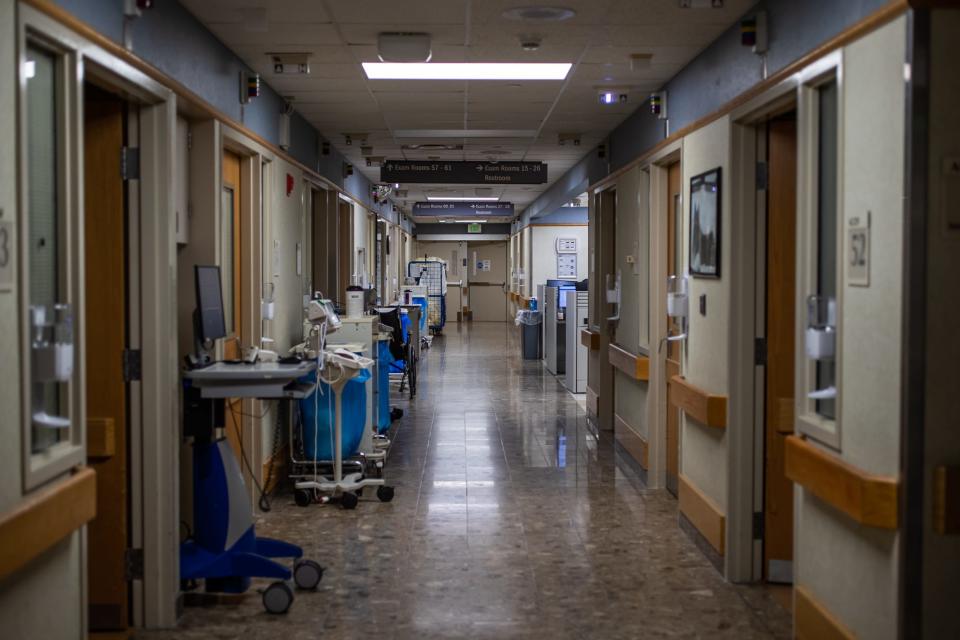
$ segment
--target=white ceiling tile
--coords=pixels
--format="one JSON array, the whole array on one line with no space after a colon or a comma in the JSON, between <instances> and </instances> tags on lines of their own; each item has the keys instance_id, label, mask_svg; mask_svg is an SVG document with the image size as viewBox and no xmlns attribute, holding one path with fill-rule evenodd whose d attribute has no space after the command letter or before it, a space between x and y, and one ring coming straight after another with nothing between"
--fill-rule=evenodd
<instances>
[{"instance_id":1,"label":"white ceiling tile","mask_svg":"<svg viewBox=\"0 0 960 640\"><path fill-rule=\"evenodd\" d=\"M746 12L754 0L726 0L723 10L682 10L676 0L566 0L561 4L576 11L576 17L566 22L531 25L502 18L505 9L529 4L529 0L364 0L360 2L344 0L184 0L184 5L280 93L291 97L296 109L334 143L361 174L379 181L379 168L366 166L358 144L345 145L343 132L365 132L375 155L410 158L540 160L547 163L550 183L576 163L702 49ZM567 82L494 82L368 81L359 62L377 60L377 34L384 31L422 31L431 33L434 61L580 62ZM403 150L400 145L416 141L394 139L394 129L461 129L465 127L480 129L527 129L541 132L537 139L457 139L441 141L464 145L462 150ZM268 52L311 52L311 75L274 75ZM544 191L550 184L503 187L501 193L522 208ZM597 103L598 86L629 86L629 102L605 107ZM246 9L265 8L267 31L252 31L243 22ZM654 56L646 68L630 69L631 53L650 53ZM540 48L532 52L520 49L521 36L539 35ZM557 144L560 132L580 134L581 146ZM430 185L407 185L412 198L422 199Z\"/></svg>"}]
</instances>

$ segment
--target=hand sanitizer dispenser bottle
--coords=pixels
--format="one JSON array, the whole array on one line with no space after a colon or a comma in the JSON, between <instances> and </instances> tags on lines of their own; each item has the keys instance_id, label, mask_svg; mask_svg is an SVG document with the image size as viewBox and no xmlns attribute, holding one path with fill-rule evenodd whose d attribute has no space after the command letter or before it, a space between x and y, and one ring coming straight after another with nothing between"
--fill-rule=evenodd
<instances>
[{"instance_id":1,"label":"hand sanitizer dispenser bottle","mask_svg":"<svg viewBox=\"0 0 960 640\"><path fill-rule=\"evenodd\" d=\"M812 295L807 298L807 326L805 330L805 353L808 358L814 360L827 360L835 358L836 342L836 303L834 298L824 296Z\"/></svg>"},{"instance_id":2,"label":"hand sanitizer dispenser bottle","mask_svg":"<svg viewBox=\"0 0 960 640\"><path fill-rule=\"evenodd\" d=\"M669 328L666 340L670 342L686 340L687 334L687 327L689 311L689 282L686 276L670 275L667 282L667 315L676 321L680 328L680 333L675 335L669 335Z\"/></svg>"}]
</instances>

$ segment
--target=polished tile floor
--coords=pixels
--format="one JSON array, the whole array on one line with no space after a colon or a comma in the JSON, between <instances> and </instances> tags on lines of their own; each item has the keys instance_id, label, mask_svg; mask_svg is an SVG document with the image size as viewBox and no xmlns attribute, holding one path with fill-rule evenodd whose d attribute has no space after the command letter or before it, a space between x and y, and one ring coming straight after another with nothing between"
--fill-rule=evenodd
<instances>
[{"instance_id":1,"label":"polished tile floor","mask_svg":"<svg viewBox=\"0 0 960 640\"><path fill-rule=\"evenodd\" d=\"M228 605L187 608L178 631L142 634L147 638L398 638L738 638L790 637L790 617L765 588L728 585L677 526L677 502L664 491L645 489L615 452L610 438L591 435L581 404L538 364L519 359L518 335L512 324L478 323L461 330L452 322L424 356L418 395L398 422L386 474L398 492L394 501L384 505L367 495L354 512L331 506L296 507L289 495L278 496L274 510L258 519L258 533L295 541L328 569L317 592L299 594L288 615L274 617L263 612L256 592Z\"/></svg>"}]
</instances>

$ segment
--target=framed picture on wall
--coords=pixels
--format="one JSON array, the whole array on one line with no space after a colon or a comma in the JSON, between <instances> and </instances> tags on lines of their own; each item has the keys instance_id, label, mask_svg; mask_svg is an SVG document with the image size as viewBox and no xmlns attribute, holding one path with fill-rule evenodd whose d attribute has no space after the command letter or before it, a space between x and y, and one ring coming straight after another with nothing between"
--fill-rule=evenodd
<instances>
[{"instance_id":1,"label":"framed picture on wall","mask_svg":"<svg viewBox=\"0 0 960 640\"><path fill-rule=\"evenodd\" d=\"M692 276L720 278L721 270L721 170L719 167L690 178L690 203L689 272Z\"/></svg>"}]
</instances>

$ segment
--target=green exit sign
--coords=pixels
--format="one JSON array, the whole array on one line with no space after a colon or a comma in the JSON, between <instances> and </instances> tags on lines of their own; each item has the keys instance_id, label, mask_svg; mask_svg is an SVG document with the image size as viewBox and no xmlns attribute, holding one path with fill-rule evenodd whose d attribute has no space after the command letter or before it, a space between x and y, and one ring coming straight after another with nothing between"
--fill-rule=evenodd
<instances>
[{"instance_id":1,"label":"green exit sign","mask_svg":"<svg viewBox=\"0 0 960 640\"><path fill-rule=\"evenodd\" d=\"M467 233L481 233L481 223L468 223L467 228Z\"/></svg>"}]
</instances>

